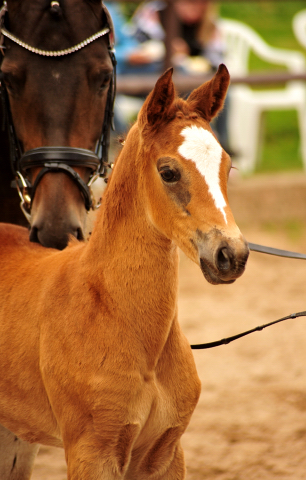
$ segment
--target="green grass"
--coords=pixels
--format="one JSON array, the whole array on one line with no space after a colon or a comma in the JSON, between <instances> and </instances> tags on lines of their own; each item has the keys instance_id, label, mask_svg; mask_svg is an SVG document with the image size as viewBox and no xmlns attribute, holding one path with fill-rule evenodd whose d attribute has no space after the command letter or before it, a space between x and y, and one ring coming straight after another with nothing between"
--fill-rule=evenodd
<instances>
[{"instance_id":1,"label":"green grass","mask_svg":"<svg viewBox=\"0 0 306 480\"><path fill-rule=\"evenodd\" d=\"M302 51L306 56L306 52L299 44L295 38L292 29L292 19L295 13L306 8L306 1L285 0L266 1L262 0L244 1L229 1L220 2L220 17L237 19L250 25L263 37L266 42L275 47L292 49ZM302 170L302 161L299 149L299 138L296 111L273 111L264 113L263 120L263 140L259 154L259 162L256 172L268 172ZM269 65L252 55L250 61L250 71L256 71L275 70L275 66Z\"/></svg>"},{"instance_id":2,"label":"green grass","mask_svg":"<svg viewBox=\"0 0 306 480\"><path fill-rule=\"evenodd\" d=\"M296 111L270 111L263 114L263 129L264 131L262 147L262 151L260 155L257 171L261 172L302 170L302 159L299 150L299 135L298 130L297 115Z\"/></svg>"},{"instance_id":3,"label":"green grass","mask_svg":"<svg viewBox=\"0 0 306 480\"><path fill-rule=\"evenodd\" d=\"M267 42L276 47L285 48L299 49L303 51L294 37L291 25L292 18L298 11L306 8L306 1L285 0L287 1L278 0L266 1L260 0L248 1L232 1L220 2L220 14L222 17L235 18L251 25Z\"/></svg>"}]
</instances>

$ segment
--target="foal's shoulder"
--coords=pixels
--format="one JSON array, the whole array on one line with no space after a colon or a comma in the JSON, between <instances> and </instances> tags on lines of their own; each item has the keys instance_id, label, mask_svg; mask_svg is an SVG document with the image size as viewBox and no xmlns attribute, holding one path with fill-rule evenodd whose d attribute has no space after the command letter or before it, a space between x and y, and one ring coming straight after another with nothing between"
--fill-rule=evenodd
<instances>
[{"instance_id":1,"label":"foal's shoulder","mask_svg":"<svg viewBox=\"0 0 306 480\"><path fill-rule=\"evenodd\" d=\"M24 242L29 239L29 234L28 230L24 227L23 227L16 225L5 223L0 223L0 237L1 245L3 245L7 243L14 244L22 242Z\"/></svg>"}]
</instances>

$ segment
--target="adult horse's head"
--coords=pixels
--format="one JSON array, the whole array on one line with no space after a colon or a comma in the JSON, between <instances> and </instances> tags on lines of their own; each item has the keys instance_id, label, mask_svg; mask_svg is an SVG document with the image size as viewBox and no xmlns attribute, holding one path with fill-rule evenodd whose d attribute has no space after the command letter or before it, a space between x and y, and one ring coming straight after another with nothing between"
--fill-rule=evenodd
<instances>
[{"instance_id":1,"label":"adult horse's head","mask_svg":"<svg viewBox=\"0 0 306 480\"><path fill-rule=\"evenodd\" d=\"M57 1L35 0L7 0L2 10L2 40L4 55L1 68L3 84L6 91L10 120L14 131L12 138L16 144L13 149L13 160L15 170L22 173L33 186L31 210L31 225L30 240L60 249L66 247L69 233L82 240L87 210L90 206L91 200L87 184L91 177L100 167L98 153L101 149L101 134L105 143L107 138L112 106L113 78L112 28L110 19L100 0L61 0Z\"/></svg>"},{"instance_id":2,"label":"adult horse's head","mask_svg":"<svg viewBox=\"0 0 306 480\"><path fill-rule=\"evenodd\" d=\"M222 148L212 131L209 122L215 117L222 107L230 79L225 65L221 65L213 78L192 92L186 101L175 96L171 70L167 71L159 80L143 106L138 116L138 125L142 134L142 144L138 158L147 160L141 166L146 170L143 174L144 202L148 208L148 218L158 232L172 240L194 261L199 264L206 279L212 284L231 283L243 273L249 252L248 246L235 221L228 202L227 193L227 183L231 165L230 157Z\"/></svg>"}]
</instances>

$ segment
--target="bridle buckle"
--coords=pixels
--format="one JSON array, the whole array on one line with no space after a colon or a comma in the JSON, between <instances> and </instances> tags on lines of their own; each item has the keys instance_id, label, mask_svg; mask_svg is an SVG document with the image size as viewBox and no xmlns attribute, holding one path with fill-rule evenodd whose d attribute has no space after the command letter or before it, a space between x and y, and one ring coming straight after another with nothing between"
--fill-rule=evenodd
<instances>
[{"instance_id":1,"label":"bridle buckle","mask_svg":"<svg viewBox=\"0 0 306 480\"><path fill-rule=\"evenodd\" d=\"M31 196L29 192L29 187L27 181L19 171L16 171L16 178L15 176L17 190L21 201L20 205L21 209L29 223L31 223ZM20 182L22 186L20 188Z\"/></svg>"},{"instance_id":2,"label":"bridle buckle","mask_svg":"<svg viewBox=\"0 0 306 480\"><path fill-rule=\"evenodd\" d=\"M91 202L91 208L93 211L99 209L99 208L101 205L102 201L102 197L100 197L98 201L95 198L92 188L91 189L92 186L98 179L103 177L105 175L101 175L100 173L95 173L90 179L88 183L87 184L88 187L90 192Z\"/></svg>"}]
</instances>

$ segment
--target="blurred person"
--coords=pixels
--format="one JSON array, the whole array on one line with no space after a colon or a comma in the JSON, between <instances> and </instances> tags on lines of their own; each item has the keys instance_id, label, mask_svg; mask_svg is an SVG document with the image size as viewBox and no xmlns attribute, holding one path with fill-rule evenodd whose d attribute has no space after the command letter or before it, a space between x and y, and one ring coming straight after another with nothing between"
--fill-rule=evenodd
<instances>
[{"instance_id":1,"label":"blurred person","mask_svg":"<svg viewBox=\"0 0 306 480\"><path fill-rule=\"evenodd\" d=\"M178 24L178 35L173 39L171 47L173 63L181 68L188 73L193 73L197 71L201 73L208 71L211 69L216 70L223 59L223 45L221 37L216 25L217 11L215 3L210 0L176 0L173 4L174 12L177 18ZM140 4L132 17L130 24L130 34L134 36L139 42L145 43L152 40L159 41L165 41L165 29L167 10L167 3L161 0L152 0ZM198 64L195 62L184 62L184 60L194 60L197 56Z\"/></svg>"},{"instance_id":2,"label":"blurred person","mask_svg":"<svg viewBox=\"0 0 306 480\"><path fill-rule=\"evenodd\" d=\"M118 76L131 74L144 75L152 73L159 73L163 71L165 49L163 41L157 42L154 40L146 42L139 41L135 35L131 32L127 24L127 20L123 14L120 3L116 3L104 2L111 16L113 22L115 34L115 52L117 64L116 71ZM130 118L133 113L135 116L145 98L141 99L120 94L117 93L114 108L114 117L115 131L117 135L121 135L125 134L128 128Z\"/></svg>"},{"instance_id":3,"label":"blurred person","mask_svg":"<svg viewBox=\"0 0 306 480\"><path fill-rule=\"evenodd\" d=\"M118 75L131 74L161 73L163 68L163 61L165 53L164 41L157 41L153 38L145 42L138 39L134 34L122 12L120 3L116 3L104 2L111 16L114 25L115 35L115 45L117 65L117 71Z\"/></svg>"},{"instance_id":4,"label":"blurred person","mask_svg":"<svg viewBox=\"0 0 306 480\"><path fill-rule=\"evenodd\" d=\"M225 47L220 33L217 27L218 8L213 0L176 0L173 5L174 10L178 23L177 36L172 40L171 51L173 65L182 73L189 74L205 73L211 71L215 71L223 60ZM140 4L132 17L130 25L130 33L140 42L145 43L153 40L161 42L165 40L165 29L167 10L167 3L161 0L152 0ZM230 153L228 138L227 119L228 100L226 100L222 111L214 122L213 127L224 149Z\"/></svg>"},{"instance_id":5,"label":"blurred person","mask_svg":"<svg viewBox=\"0 0 306 480\"><path fill-rule=\"evenodd\" d=\"M114 22L116 41L116 56L118 64L117 69L118 75L131 74L143 75L152 73L159 74L164 71L165 45L165 17L167 13L167 3L161 0L150 0L140 4L135 11L130 22L126 23L120 11L120 6L106 2ZM178 35L172 40L171 51L173 64L179 72L186 74L204 73L216 70L223 59L224 46L219 32L216 25L217 9L215 2L211 0L175 0L174 9L178 22ZM215 121L213 126L223 147L228 151L227 118L227 101L223 110ZM117 126L118 122L119 112L117 112ZM117 102L120 103L120 96Z\"/></svg>"}]
</instances>

